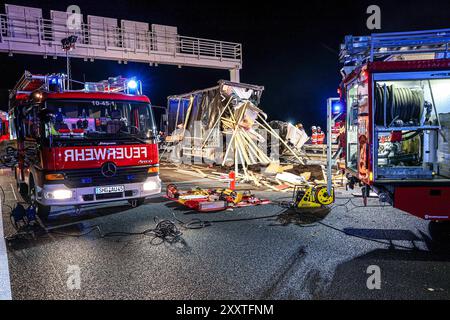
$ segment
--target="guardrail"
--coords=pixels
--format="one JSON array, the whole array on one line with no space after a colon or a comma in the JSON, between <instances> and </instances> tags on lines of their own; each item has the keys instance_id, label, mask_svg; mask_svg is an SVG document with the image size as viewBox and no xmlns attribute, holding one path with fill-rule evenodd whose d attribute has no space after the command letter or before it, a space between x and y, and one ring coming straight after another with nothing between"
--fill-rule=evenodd
<instances>
[{"instance_id":1,"label":"guardrail","mask_svg":"<svg viewBox=\"0 0 450 320\"><path fill-rule=\"evenodd\" d=\"M229 64L223 66L220 62L233 62L239 70L242 64L242 44L236 43L191 37L174 34L149 31L129 30L108 26L99 26L82 23L77 29L69 29L66 24L58 21L40 18L23 19L0 14L0 44L7 43L9 52L14 52L14 44L28 44L28 50L32 50L32 45L36 46L36 54L43 53L38 47L49 46L56 48L61 48L61 39L75 34L78 38L76 48L101 49L101 54L93 49L90 54L90 58L117 60L117 51L124 53L148 54L148 62L154 62L155 54L171 57L184 57L217 61L217 68L229 68ZM167 57L162 63L171 61ZM179 63L175 60L173 64Z\"/></svg>"}]
</instances>

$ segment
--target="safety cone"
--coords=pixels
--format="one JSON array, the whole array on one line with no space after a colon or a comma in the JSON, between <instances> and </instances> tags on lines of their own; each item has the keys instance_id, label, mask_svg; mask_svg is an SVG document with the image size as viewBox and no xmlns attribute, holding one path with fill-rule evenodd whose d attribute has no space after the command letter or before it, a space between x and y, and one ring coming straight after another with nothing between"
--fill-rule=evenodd
<instances>
[{"instance_id":1,"label":"safety cone","mask_svg":"<svg viewBox=\"0 0 450 320\"><path fill-rule=\"evenodd\" d=\"M230 183L229 185L229 189L233 190L234 191L236 187L236 176L234 171L231 171L229 174Z\"/></svg>"}]
</instances>

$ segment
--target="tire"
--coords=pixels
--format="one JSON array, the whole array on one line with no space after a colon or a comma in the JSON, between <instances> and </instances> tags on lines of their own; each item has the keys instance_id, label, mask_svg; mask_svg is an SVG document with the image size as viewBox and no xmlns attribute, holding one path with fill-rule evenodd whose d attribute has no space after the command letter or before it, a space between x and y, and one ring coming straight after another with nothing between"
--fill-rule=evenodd
<instances>
[{"instance_id":1,"label":"tire","mask_svg":"<svg viewBox=\"0 0 450 320\"><path fill-rule=\"evenodd\" d=\"M17 182L16 186L19 193L22 197L24 200L28 201L28 188L26 184L25 183L21 183Z\"/></svg>"},{"instance_id":2,"label":"tire","mask_svg":"<svg viewBox=\"0 0 450 320\"><path fill-rule=\"evenodd\" d=\"M30 204L34 206L36 210L36 215L43 221L47 221L51 211L51 206L46 206L41 204L36 201L37 196L36 195L36 189L34 183L34 181L32 177L30 177L30 185L28 197Z\"/></svg>"},{"instance_id":3,"label":"tire","mask_svg":"<svg viewBox=\"0 0 450 320\"><path fill-rule=\"evenodd\" d=\"M134 207L138 207L144 204L145 200L145 196L144 198L130 199L128 200L129 204L133 206Z\"/></svg>"},{"instance_id":4,"label":"tire","mask_svg":"<svg viewBox=\"0 0 450 320\"><path fill-rule=\"evenodd\" d=\"M35 204L36 209L36 213L39 218L43 221L44 221L48 220L51 210L51 206L45 206L38 203Z\"/></svg>"}]
</instances>

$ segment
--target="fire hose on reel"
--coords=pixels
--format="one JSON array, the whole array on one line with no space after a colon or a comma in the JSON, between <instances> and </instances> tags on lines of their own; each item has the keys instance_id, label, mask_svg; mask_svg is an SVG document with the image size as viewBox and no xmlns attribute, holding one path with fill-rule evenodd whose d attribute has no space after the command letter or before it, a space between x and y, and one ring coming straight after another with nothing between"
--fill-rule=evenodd
<instances>
[{"instance_id":1,"label":"fire hose on reel","mask_svg":"<svg viewBox=\"0 0 450 320\"><path fill-rule=\"evenodd\" d=\"M390 125L393 123L399 122L402 124L419 124L422 115L424 111L424 106L425 104L423 96L423 92L415 89L405 88L399 88L392 85L385 87L377 84L375 93L376 105L375 120L377 125L384 125L384 110L385 96L386 98L386 125Z\"/></svg>"}]
</instances>

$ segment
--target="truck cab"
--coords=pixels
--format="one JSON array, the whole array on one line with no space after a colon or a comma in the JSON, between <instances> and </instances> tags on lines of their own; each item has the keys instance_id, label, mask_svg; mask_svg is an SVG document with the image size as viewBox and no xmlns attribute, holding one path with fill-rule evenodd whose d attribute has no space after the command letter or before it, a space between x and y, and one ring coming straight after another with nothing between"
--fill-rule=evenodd
<instances>
[{"instance_id":1,"label":"truck cab","mask_svg":"<svg viewBox=\"0 0 450 320\"><path fill-rule=\"evenodd\" d=\"M66 90L64 77L60 75L36 76L26 73L11 93L9 114L12 134L17 138L18 161L15 172L18 189L31 204L35 205L38 215L45 219L49 214L52 206L74 206L78 208L85 205L127 200L133 206L141 205L146 197L160 193L159 165L158 150L155 138L155 124L150 100L138 92L130 92L127 88L127 80L122 78L99 83L87 83L82 90Z\"/></svg>"}]
</instances>

